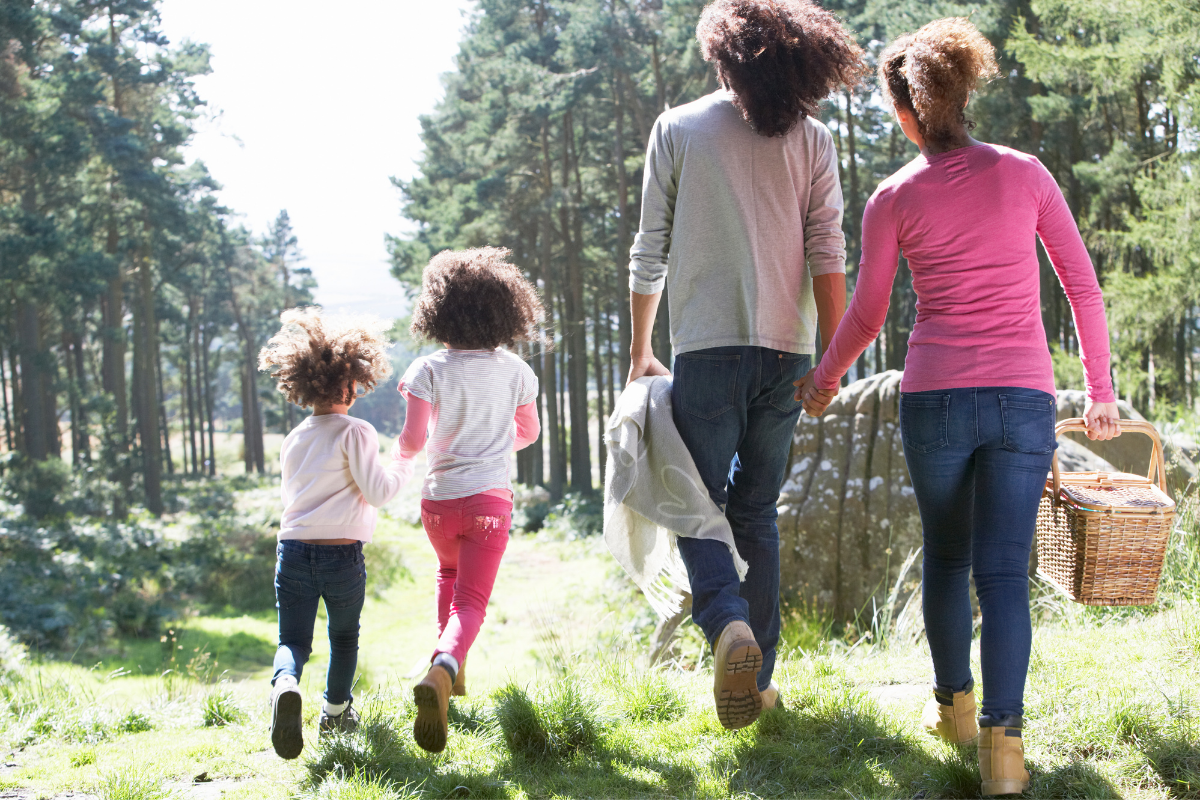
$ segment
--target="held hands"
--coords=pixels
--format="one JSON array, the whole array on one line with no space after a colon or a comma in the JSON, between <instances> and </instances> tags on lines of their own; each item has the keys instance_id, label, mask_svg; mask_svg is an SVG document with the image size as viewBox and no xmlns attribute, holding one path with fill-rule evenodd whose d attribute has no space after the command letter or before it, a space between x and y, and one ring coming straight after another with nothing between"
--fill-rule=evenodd
<instances>
[{"instance_id":1,"label":"held hands","mask_svg":"<svg viewBox=\"0 0 1200 800\"><path fill-rule=\"evenodd\" d=\"M818 417L822 415L830 403L837 395L840 389L836 387L831 390L819 389L815 384L815 376L816 368L814 367L802 379L792 382L797 387L794 399L802 402L803 409L809 416Z\"/></svg>"},{"instance_id":2,"label":"held hands","mask_svg":"<svg viewBox=\"0 0 1200 800\"><path fill-rule=\"evenodd\" d=\"M1102 403L1095 403L1089 399L1085 404L1084 419L1087 425L1086 436L1092 440L1108 440L1118 436L1122 433L1119 424L1119 410L1116 402Z\"/></svg>"},{"instance_id":3,"label":"held hands","mask_svg":"<svg viewBox=\"0 0 1200 800\"><path fill-rule=\"evenodd\" d=\"M649 376L671 376L670 371L650 352L649 354L631 357L630 369L627 381L627 386L639 378Z\"/></svg>"}]
</instances>

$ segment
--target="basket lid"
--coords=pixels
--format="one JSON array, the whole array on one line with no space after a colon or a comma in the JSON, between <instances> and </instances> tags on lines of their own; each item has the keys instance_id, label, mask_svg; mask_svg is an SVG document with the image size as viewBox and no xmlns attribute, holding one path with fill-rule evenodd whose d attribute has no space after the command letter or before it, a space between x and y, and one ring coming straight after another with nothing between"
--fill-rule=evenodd
<instances>
[{"instance_id":1,"label":"basket lid","mask_svg":"<svg viewBox=\"0 0 1200 800\"><path fill-rule=\"evenodd\" d=\"M1077 505L1101 511L1126 512L1164 512L1175 508L1174 501L1146 477L1127 473L1090 472L1086 473L1066 473L1062 475L1061 488L1061 499Z\"/></svg>"}]
</instances>

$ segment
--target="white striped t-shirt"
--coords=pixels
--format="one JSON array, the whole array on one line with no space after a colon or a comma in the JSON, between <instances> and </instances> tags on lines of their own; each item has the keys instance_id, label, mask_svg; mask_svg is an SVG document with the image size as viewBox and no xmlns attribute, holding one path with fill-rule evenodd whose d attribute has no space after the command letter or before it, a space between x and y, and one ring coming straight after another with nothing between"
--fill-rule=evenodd
<instances>
[{"instance_id":1,"label":"white striped t-shirt","mask_svg":"<svg viewBox=\"0 0 1200 800\"><path fill-rule=\"evenodd\" d=\"M444 350L414 360L401 379L399 389L430 403L433 407L431 429L426 446L429 469L422 491L424 499L444 500L471 496L492 489L512 489L510 478L510 455L514 444L516 408L533 401L537 396L538 382L533 370L516 355L504 350Z\"/></svg>"}]
</instances>

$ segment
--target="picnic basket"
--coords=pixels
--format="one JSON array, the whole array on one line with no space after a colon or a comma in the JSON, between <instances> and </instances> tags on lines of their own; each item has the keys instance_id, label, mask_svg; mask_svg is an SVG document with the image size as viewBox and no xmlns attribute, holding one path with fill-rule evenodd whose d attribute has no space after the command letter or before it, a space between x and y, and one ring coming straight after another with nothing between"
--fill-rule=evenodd
<instances>
[{"instance_id":1,"label":"picnic basket","mask_svg":"<svg viewBox=\"0 0 1200 800\"><path fill-rule=\"evenodd\" d=\"M1094 472L1060 473L1057 453L1052 460L1052 474L1048 478L1039 509L1036 528L1038 573L1067 594L1072 600L1087 605L1121 606L1154 604L1176 506L1166 492L1163 447L1152 424L1139 420L1120 420L1121 433L1138 432L1150 437L1153 448L1147 477L1126 473ZM1056 425L1056 438L1066 432L1087 430L1083 418L1066 419Z\"/></svg>"}]
</instances>

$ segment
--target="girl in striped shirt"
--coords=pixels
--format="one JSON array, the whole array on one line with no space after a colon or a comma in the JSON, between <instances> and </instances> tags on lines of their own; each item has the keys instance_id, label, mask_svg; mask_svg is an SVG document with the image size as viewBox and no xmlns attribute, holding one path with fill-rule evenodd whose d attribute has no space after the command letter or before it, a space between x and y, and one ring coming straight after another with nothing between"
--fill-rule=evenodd
<instances>
[{"instance_id":1,"label":"girl in striped shirt","mask_svg":"<svg viewBox=\"0 0 1200 800\"><path fill-rule=\"evenodd\" d=\"M428 674L413 688L417 712L413 737L426 751L439 752L445 747L449 696L466 694L463 664L482 624L500 562L508 541L513 496L509 473L510 453L536 441L541 433L535 404L539 383L531 368L519 357L499 346L540 340L539 326L545 315L535 289L507 259L509 251L496 247L437 254L426 268L411 327L414 337L440 342L445 349L413 361L398 385L407 402L405 425L399 441L401 457L411 460L422 447L427 447L428 471L422 492L422 523L438 558L436 592L439 638Z\"/></svg>"}]
</instances>

